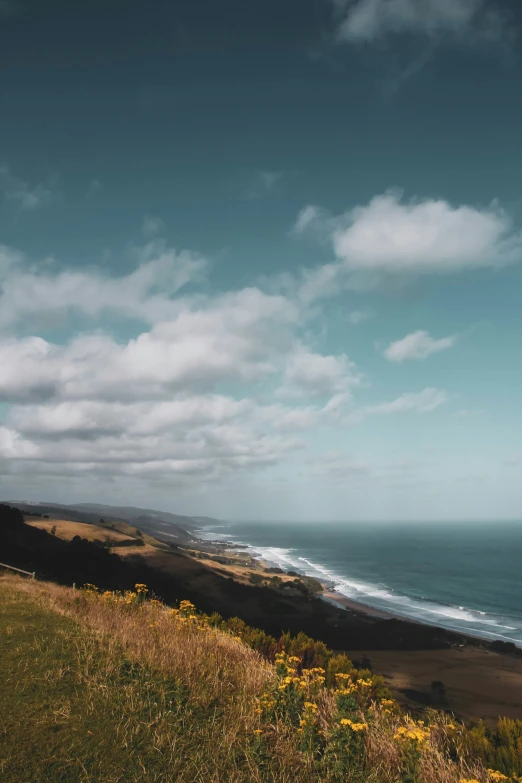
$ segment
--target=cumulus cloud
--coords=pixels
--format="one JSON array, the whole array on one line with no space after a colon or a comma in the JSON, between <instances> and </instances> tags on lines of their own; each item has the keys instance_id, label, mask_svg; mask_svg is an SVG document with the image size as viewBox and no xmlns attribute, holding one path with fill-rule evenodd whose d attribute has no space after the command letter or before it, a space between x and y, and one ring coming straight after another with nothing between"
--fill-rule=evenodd
<instances>
[{"instance_id":1,"label":"cumulus cloud","mask_svg":"<svg viewBox=\"0 0 522 783\"><path fill-rule=\"evenodd\" d=\"M368 205L355 208L341 218L332 236L333 247L338 258L349 269L389 272L450 272L505 263L515 258L520 259L522 252L522 236L513 231L511 218L495 204L485 210L465 205L454 206L443 200L413 200L406 203L398 192L389 192L372 199Z\"/></svg>"},{"instance_id":2,"label":"cumulus cloud","mask_svg":"<svg viewBox=\"0 0 522 783\"><path fill-rule=\"evenodd\" d=\"M497 267L522 260L522 234L514 228L512 219L496 202L487 208L479 208L468 205L453 205L444 200L426 199L405 200L399 191L389 191L373 198L367 205L358 206L339 216L331 217L316 208L306 208L300 215L296 225L302 235L312 226L315 233L328 238L337 260L314 269L303 270L301 277L296 283L299 298L306 303L334 294L343 288L367 289L392 276L419 274L447 274L489 267Z\"/></svg>"},{"instance_id":3,"label":"cumulus cloud","mask_svg":"<svg viewBox=\"0 0 522 783\"><path fill-rule=\"evenodd\" d=\"M364 407L346 417L353 393L364 386L364 376L346 353L328 354L310 346L308 307L302 292L290 285L285 293L265 291L254 286L224 293L185 293L184 285L203 280L208 263L194 252L174 250L157 237L131 251L137 268L119 277L94 269L59 269L53 260L33 265L12 249L0 248L0 401L8 404L0 430L0 474L44 482L46 477L94 477L100 481L140 481L147 486L203 486L208 482L229 482L244 472L254 473L276 467L305 446L305 436L315 427L338 426L374 415L432 410L446 400L445 393L431 388L384 404ZM45 339L41 330L28 331L39 319L79 317L84 329L61 341ZM26 337L16 334L21 323ZM102 324L111 324L111 332L101 329ZM274 389L282 396L274 402Z\"/></svg>"},{"instance_id":4,"label":"cumulus cloud","mask_svg":"<svg viewBox=\"0 0 522 783\"><path fill-rule=\"evenodd\" d=\"M55 191L52 183L31 185L26 181L12 174L7 164L0 166L0 189L5 199L14 203L23 211L33 211L46 206L53 202L57 195Z\"/></svg>"},{"instance_id":5,"label":"cumulus cloud","mask_svg":"<svg viewBox=\"0 0 522 783\"><path fill-rule=\"evenodd\" d=\"M294 342L290 333L284 334L283 328L292 322L296 312L282 297L268 296L256 289L248 289L232 294L228 294L197 310L185 309L171 320L162 322L123 344L105 334L87 334L75 338L65 345L53 344L39 337L20 339L11 338L0 341L0 399L9 400L24 399L158 399L169 393L200 389L207 390L222 382L240 381L245 382L259 381L274 373L282 356L288 353Z\"/></svg>"},{"instance_id":6,"label":"cumulus cloud","mask_svg":"<svg viewBox=\"0 0 522 783\"><path fill-rule=\"evenodd\" d=\"M362 377L355 365L346 355L335 356L312 353L305 349L301 349L291 356L287 364L285 374L286 385L281 389L279 393L291 395L295 394L316 397L322 397L348 393L352 387L361 383Z\"/></svg>"},{"instance_id":7,"label":"cumulus cloud","mask_svg":"<svg viewBox=\"0 0 522 783\"><path fill-rule=\"evenodd\" d=\"M338 39L353 44L368 43L390 36L405 34L420 36L431 40L442 38L468 42L501 40L508 32L507 26L502 14L494 4L485 0L333 0L338 10L340 21L338 29Z\"/></svg>"},{"instance_id":8,"label":"cumulus cloud","mask_svg":"<svg viewBox=\"0 0 522 783\"><path fill-rule=\"evenodd\" d=\"M433 339L427 331L418 330L397 341L391 343L384 352L385 357L389 360L395 362L402 362L406 360L424 359L433 354L452 347L457 339L455 335L438 339Z\"/></svg>"},{"instance_id":9,"label":"cumulus cloud","mask_svg":"<svg viewBox=\"0 0 522 783\"><path fill-rule=\"evenodd\" d=\"M22 255L5 247L0 249L0 329L31 319L55 318L76 311L94 319L109 312L151 323L174 316L179 310L178 303L172 299L173 295L190 282L202 280L207 268L207 261L198 254L186 251L176 251L160 239L155 239L133 251L139 265L132 273L118 277L109 277L100 271L53 270L50 262L34 266L24 263Z\"/></svg>"},{"instance_id":10,"label":"cumulus cloud","mask_svg":"<svg viewBox=\"0 0 522 783\"><path fill-rule=\"evenodd\" d=\"M53 263L34 268L8 248L2 254L2 322L5 330L34 315L80 313L95 320L105 313L149 322L137 337L119 339L96 328L74 336L64 343L54 342L37 335L17 337L7 331L0 340L0 400L11 405L0 438L0 473L33 477L90 475L102 480L134 478L171 485L173 481L214 482L244 471L258 471L278 464L290 453L304 445L298 434L320 424L337 421L349 380L357 372L347 357L330 357L308 352L297 335L302 315L298 303L280 294L268 294L254 287L222 294L185 296L177 292L185 280L201 274L206 262L194 254L178 254L157 239L135 252L141 262L135 271L118 279L95 271L52 271ZM259 403L252 386L258 381L276 386L289 382L304 398L289 405Z\"/></svg>"}]
</instances>

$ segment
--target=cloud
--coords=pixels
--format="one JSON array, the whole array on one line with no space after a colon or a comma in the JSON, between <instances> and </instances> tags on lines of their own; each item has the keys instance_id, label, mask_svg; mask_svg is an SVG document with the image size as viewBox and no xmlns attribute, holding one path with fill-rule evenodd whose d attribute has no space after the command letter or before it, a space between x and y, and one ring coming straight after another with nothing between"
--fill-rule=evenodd
<instances>
[{"instance_id":1,"label":"cloud","mask_svg":"<svg viewBox=\"0 0 522 783\"><path fill-rule=\"evenodd\" d=\"M279 393L290 396L297 395L306 395L314 397L332 396L339 394L347 395L352 387L360 385L362 378L355 365L346 355L335 356L312 353L304 349L299 349L289 360L286 367L285 376L286 383Z\"/></svg>"},{"instance_id":2,"label":"cloud","mask_svg":"<svg viewBox=\"0 0 522 783\"><path fill-rule=\"evenodd\" d=\"M21 255L7 248L0 252L2 296L0 312L5 333L0 338L0 400L9 405L0 437L0 474L38 482L58 476L79 480L85 475L100 481L140 481L149 486L202 486L208 482L231 481L240 473L265 470L278 465L305 444L298 435L315 427L338 423L351 387L358 382L358 370L346 355L329 356L310 351L300 337L303 313L298 301L252 287L220 294L188 296L178 293L185 280L199 277L206 265L196 254L175 252L158 239L133 251L140 264L126 276L110 277L95 270L54 270L54 261L33 268ZM61 343L37 335L13 336L12 327L33 317L78 314L92 318L94 327ZM146 322L139 335L123 339L97 329L99 317L106 313ZM284 387L295 397L290 404L265 404L256 398L255 384L267 384L266 389Z\"/></svg>"},{"instance_id":3,"label":"cloud","mask_svg":"<svg viewBox=\"0 0 522 783\"><path fill-rule=\"evenodd\" d=\"M171 393L192 390L211 389L221 382L253 382L262 380L276 372L278 364L295 343L290 331L285 332L296 314L282 297L270 297L255 289L247 289L236 293L227 294L197 310L183 309L174 319L156 324L152 329L122 344L107 335L97 333L78 336L65 345L53 344L39 337L20 339L8 338L0 342L0 400L35 399L104 399L108 400L159 399Z\"/></svg>"},{"instance_id":4,"label":"cloud","mask_svg":"<svg viewBox=\"0 0 522 783\"><path fill-rule=\"evenodd\" d=\"M2 165L0 168L0 189L5 199L18 205L21 210L26 211L33 211L51 204L55 199L57 195L51 182L46 185L40 183L32 186L27 182L13 175L8 166Z\"/></svg>"},{"instance_id":5,"label":"cloud","mask_svg":"<svg viewBox=\"0 0 522 783\"><path fill-rule=\"evenodd\" d=\"M467 205L454 206L443 200L414 200L404 203L399 192L389 192L372 199L367 206L357 207L338 220L339 225L332 232L333 247L338 258L347 269L387 272L448 272L507 263L515 257L518 261L522 254L522 236L513 232L511 220L506 213L496 206L481 210Z\"/></svg>"},{"instance_id":6,"label":"cloud","mask_svg":"<svg viewBox=\"0 0 522 783\"><path fill-rule=\"evenodd\" d=\"M503 39L508 33L506 22L501 13L492 2L484 0L334 0L339 15L338 40L353 44L370 43L390 36L401 35L413 35L432 40L439 39L471 42L482 41L490 42Z\"/></svg>"},{"instance_id":7,"label":"cloud","mask_svg":"<svg viewBox=\"0 0 522 783\"><path fill-rule=\"evenodd\" d=\"M207 268L207 261L196 253L175 250L158 238L132 251L139 267L127 275L110 278L98 270L80 271L50 271L55 264L48 262L36 266L25 263L22 255L5 247L0 247L0 330L21 322L60 318L70 312L81 313L93 319L109 312L151 323L174 316L179 310L179 305L172 297L188 283L202 280Z\"/></svg>"},{"instance_id":8,"label":"cloud","mask_svg":"<svg viewBox=\"0 0 522 783\"><path fill-rule=\"evenodd\" d=\"M376 285L391 276L421 274L447 274L514 263L522 260L522 234L514 229L511 217L495 203L483 209L467 205L455 206L444 200L426 199L405 201L399 191L389 191L373 198L367 205L358 206L339 216L329 216L317 207L307 207L301 212L293 229L294 233L303 234L312 229L314 234L327 239L333 250L337 260L313 269L305 269L295 283L298 297L306 304L320 297L329 296L347 288L364 290Z\"/></svg>"},{"instance_id":9,"label":"cloud","mask_svg":"<svg viewBox=\"0 0 522 783\"><path fill-rule=\"evenodd\" d=\"M300 212L292 229L293 233L298 235L302 234L312 226L317 224L322 225L322 221L324 214L322 210L318 207L313 205L306 205Z\"/></svg>"},{"instance_id":10,"label":"cloud","mask_svg":"<svg viewBox=\"0 0 522 783\"><path fill-rule=\"evenodd\" d=\"M392 401L368 406L362 408L354 412L347 417L347 423L359 423L370 416L386 416L405 412L426 413L431 412L443 405L446 404L449 398L446 391L428 387L420 392L414 393L405 393Z\"/></svg>"},{"instance_id":11,"label":"cloud","mask_svg":"<svg viewBox=\"0 0 522 783\"><path fill-rule=\"evenodd\" d=\"M444 338L434 339L425 331L419 330L406 336L400 340L391 343L384 352L385 357L389 360L395 362L402 362L406 360L419 359L424 359L433 354L452 347L457 339L455 335Z\"/></svg>"}]
</instances>

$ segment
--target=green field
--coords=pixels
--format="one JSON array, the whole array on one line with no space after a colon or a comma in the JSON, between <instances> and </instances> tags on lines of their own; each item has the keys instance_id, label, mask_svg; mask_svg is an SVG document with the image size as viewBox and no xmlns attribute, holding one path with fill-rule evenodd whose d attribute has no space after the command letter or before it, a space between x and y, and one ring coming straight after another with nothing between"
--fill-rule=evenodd
<instances>
[{"instance_id":1,"label":"green field","mask_svg":"<svg viewBox=\"0 0 522 783\"><path fill-rule=\"evenodd\" d=\"M249 780L246 776L230 768L218 744L211 744L216 750L209 756L207 751L217 716L216 710L203 709L201 705L180 682L151 672L147 667L127 659L123 653L115 656L115 646L88 629L83 629L73 620L46 608L36 598L0 583L0 780L4 783L103 783L145 781Z\"/></svg>"}]
</instances>

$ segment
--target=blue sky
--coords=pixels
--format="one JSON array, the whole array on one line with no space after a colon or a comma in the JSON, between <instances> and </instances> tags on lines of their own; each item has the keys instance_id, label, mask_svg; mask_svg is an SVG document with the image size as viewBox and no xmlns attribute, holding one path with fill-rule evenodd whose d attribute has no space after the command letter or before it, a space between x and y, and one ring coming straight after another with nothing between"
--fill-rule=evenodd
<instances>
[{"instance_id":1,"label":"blue sky","mask_svg":"<svg viewBox=\"0 0 522 783\"><path fill-rule=\"evenodd\" d=\"M521 336L522 332L522 105L521 10L515 2L476 0L177 0L82 2L3 0L0 6L0 494L5 498L126 503L234 519L520 519L522 500Z\"/></svg>"}]
</instances>

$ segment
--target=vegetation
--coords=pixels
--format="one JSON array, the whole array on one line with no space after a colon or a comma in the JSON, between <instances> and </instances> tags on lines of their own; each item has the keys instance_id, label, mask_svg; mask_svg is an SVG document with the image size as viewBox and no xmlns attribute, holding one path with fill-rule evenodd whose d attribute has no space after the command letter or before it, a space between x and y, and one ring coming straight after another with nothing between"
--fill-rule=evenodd
<instances>
[{"instance_id":1,"label":"vegetation","mask_svg":"<svg viewBox=\"0 0 522 783\"><path fill-rule=\"evenodd\" d=\"M471 780L481 783L511 779L520 774L522 722L501 721L495 733L480 725L469 730L442 713L429 710L424 721L413 720L388 696L382 679L368 671L356 670L346 656L338 655L303 634L274 638L236 619L224 620L218 615L202 615L186 600L173 609L149 597L145 584L124 592L100 591L91 585L82 591L5 576L0 580L1 602L0 618L1 692L6 695L0 734L0 767L5 783L29 779L35 783L187 781L230 781L234 783L313 783L458 783Z\"/></svg>"}]
</instances>

